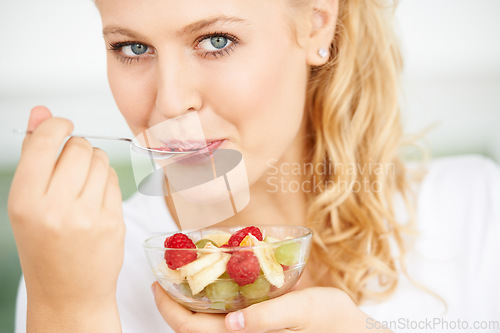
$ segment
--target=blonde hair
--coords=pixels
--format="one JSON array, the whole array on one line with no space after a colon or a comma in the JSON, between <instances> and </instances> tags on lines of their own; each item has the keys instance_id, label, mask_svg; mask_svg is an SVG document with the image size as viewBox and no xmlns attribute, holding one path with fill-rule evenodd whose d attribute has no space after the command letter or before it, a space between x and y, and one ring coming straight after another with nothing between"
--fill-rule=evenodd
<instances>
[{"instance_id":1,"label":"blonde hair","mask_svg":"<svg viewBox=\"0 0 500 333\"><path fill-rule=\"evenodd\" d=\"M312 183L319 184L319 190L308 191L308 206L307 223L315 232L311 261L324 268L313 277L319 285L332 286L343 290L358 304L366 300L382 300L396 289L400 270L404 270L403 260L405 253L403 234L410 223L404 225L397 221L393 202L397 195L401 196L411 212L406 169L397 153L403 141L398 101L399 91L399 76L402 66L402 62L389 14L394 6L382 4L375 0L339 0L339 16L328 63L311 70L307 94L307 119L308 147L313 147L304 158L311 165L323 165L323 169L314 168L306 175ZM301 0L290 0L296 8L310 5ZM320 172L325 169L333 172Z\"/></svg>"}]
</instances>

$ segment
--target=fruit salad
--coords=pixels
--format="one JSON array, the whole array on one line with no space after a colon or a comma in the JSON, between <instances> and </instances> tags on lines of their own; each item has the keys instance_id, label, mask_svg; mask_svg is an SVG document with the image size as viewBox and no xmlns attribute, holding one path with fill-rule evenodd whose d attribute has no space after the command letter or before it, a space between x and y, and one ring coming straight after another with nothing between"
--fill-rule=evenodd
<instances>
[{"instance_id":1,"label":"fruit salad","mask_svg":"<svg viewBox=\"0 0 500 333\"><path fill-rule=\"evenodd\" d=\"M201 235L202 238L190 237L183 233L177 233L167 237L164 241L163 261L157 264L154 271L163 287L168 291L175 290L173 297L183 304L197 302L198 306L194 307L195 311L214 312L226 312L241 309L251 304L284 294L293 287L302 271L309 252L309 246L303 247L304 240L289 236L282 239L265 234L257 227L251 226L237 230L232 233L218 231Z\"/></svg>"}]
</instances>

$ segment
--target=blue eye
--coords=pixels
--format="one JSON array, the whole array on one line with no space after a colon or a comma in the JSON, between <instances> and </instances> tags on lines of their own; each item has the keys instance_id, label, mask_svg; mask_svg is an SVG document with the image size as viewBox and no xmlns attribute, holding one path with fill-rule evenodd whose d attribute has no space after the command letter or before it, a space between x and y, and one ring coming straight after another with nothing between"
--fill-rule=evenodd
<instances>
[{"instance_id":1,"label":"blue eye","mask_svg":"<svg viewBox=\"0 0 500 333\"><path fill-rule=\"evenodd\" d=\"M148 51L148 47L142 44L132 44L130 48L133 53L137 55L140 55L145 53Z\"/></svg>"},{"instance_id":2,"label":"blue eye","mask_svg":"<svg viewBox=\"0 0 500 333\"><path fill-rule=\"evenodd\" d=\"M123 61L125 63L129 63L132 61L137 61L146 60L142 58L144 58L155 54L156 50L152 47L135 41L125 42L109 43L109 50L115 52L119 60Z\"/></svg>"},{"instance_id":3,"label":"blue eye","mask_svg":"<svg viewBox=\"0 0 500 333\"><path fill-rule=\"evenodd\" d=\"M217 49L221 49L225 47L228 43L228 39L225 37L221 36L217 36L215 37L211 37L210 40L211 45Z\"/></svg>"},{"instance_id":4,"label":"blue eye","mask_svg":"<svg viewBox=\"0 0 500 333\"><path fill-rule=\"evenodd\" d=\"M211 34L213 35L204 36L197 44L196 48L207 52L208 53L215 53L225 51L227 51L236 45L238 41L236 38L225 34Z\"/></svg>"},{"instance_id":5,"label":"blue eye","mask_svg":"<svg viewBox=\"0 0 500 333\"><path fill-rule=\"evenodd\" d=\"M137 43L135 44L127 45L122 47L122 51L126 56L133 57L139 56L144 54L148 52L149 51L149 47L143 44L139 44Z\"/></svg>"}]
</instances>

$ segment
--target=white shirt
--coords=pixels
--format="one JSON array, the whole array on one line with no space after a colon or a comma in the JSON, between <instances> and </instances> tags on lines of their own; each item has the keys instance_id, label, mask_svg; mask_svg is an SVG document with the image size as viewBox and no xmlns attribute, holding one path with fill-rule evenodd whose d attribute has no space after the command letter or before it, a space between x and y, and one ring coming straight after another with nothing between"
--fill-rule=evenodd
<instances>
[{"instance_id":1,"label":"white shirt","mask_svg":"<svg viewBox=\"0 0 500 333\"><path fill-rule=\"evenodd\" d=\"M465 156L437 159L432 162L424 179L418 189L417 221L420 235L412 250L407 255L407 267L412 278L436 293L446 301L447 313L438 298L410 283L403 275L397 289L390 299L379 304L364 305L359 307L373 318L366 323L367 328L375 328L385 323L394 332L428 331L437 332L447 328L449 332L457 332L466 325L471 333L476 325L482 325L482 332L500 332L500 168L488 159L478 156ZM161 197L149 197L136 194L124 203L124 215L127 228L124 261L118 281L117 298L122 324L123 332L173 332L164 321L156 308L150 289L154 279L142 248L143 241L152 233L178 231ZM26 308L26 292L23 279L21 281L17 298L16 332L25 332Z\"/></svg>"}]
</instances>

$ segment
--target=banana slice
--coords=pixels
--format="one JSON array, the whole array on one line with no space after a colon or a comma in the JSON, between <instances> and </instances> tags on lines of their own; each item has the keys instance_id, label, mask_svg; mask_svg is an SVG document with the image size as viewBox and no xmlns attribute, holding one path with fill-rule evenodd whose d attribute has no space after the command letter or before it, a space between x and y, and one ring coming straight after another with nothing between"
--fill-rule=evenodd
<instances>
[{"instance_id":1,"label":"banana slice","mask_svg":"<svg viewBox=\"0 0 500 333\"><path fill-rule=\"evenodd\" d=\"M267 243L274 243L282 241L281 239L275 238L270 236L266 236L264 240L263 241Z\"/></svg>"},{"instance_id":2,"label":"banana slice","mask_svg":"<svg viewBox=\"0 0 500 333\"><path fill-rule=\"evenodd\" d=\"M207 243L203 249L210 249L214 250L214 253L204 254L197 259L186 265L179 268L180 276L181 278L185 278L185 277L194 275L218 261L221 257L222 252L216 249L218 248L209 243Z\"/></svg>"},{"instance_id":3,"label":"banana slice","mask_svg":"<svg viewBox=\"0 0 500 333\"><path fill-rule=\"evenodd\" d=\"M282 266L278 263L275 257L274 250L272 246L266 242L262 241L254 248L254 253L259 261L260 267L264 274L266 278L270 283L278 288L282 287L284 283L284 277L283 270Z\"/></svg>"},{"instance_id":4,"label":"banana slice","mask_svg":"<svg viewBox=\"0 0 500 333\"><path fill-rule=\"evenodd\" d=\"M223 253L219 253L220 255L220 259L214 263L200 271L194 275L186 277L190 287L193 295L195 295L202 291L206 286L213 282L221 275L226 271L226 265L229 260L231 255Z\"/></svg>"},{"instance_id":5,"label":"banana slice","mask_svg":"<svg viewBox=\"0 0 500 333\"><path fill-rule=\"evenodd\" d=\"M184 279L179 272L180 271L169 269L165 262L164 262L157 266L155 273L157 275L164 276L165 278L174 282L179 283Z\"/></svg>"},{"instance_id":6,"label":"banana slice","mask_svg":"<svg viewBox=\"0 0 500 333\"><path fill-rule=\"evenodd\" d=\"M204 239L207 239L212 241L219 247L227 242L231 236L231 234L224 232L218 232L216 233L208 234L203 236Z\"/></svg>"}]
</instances>

